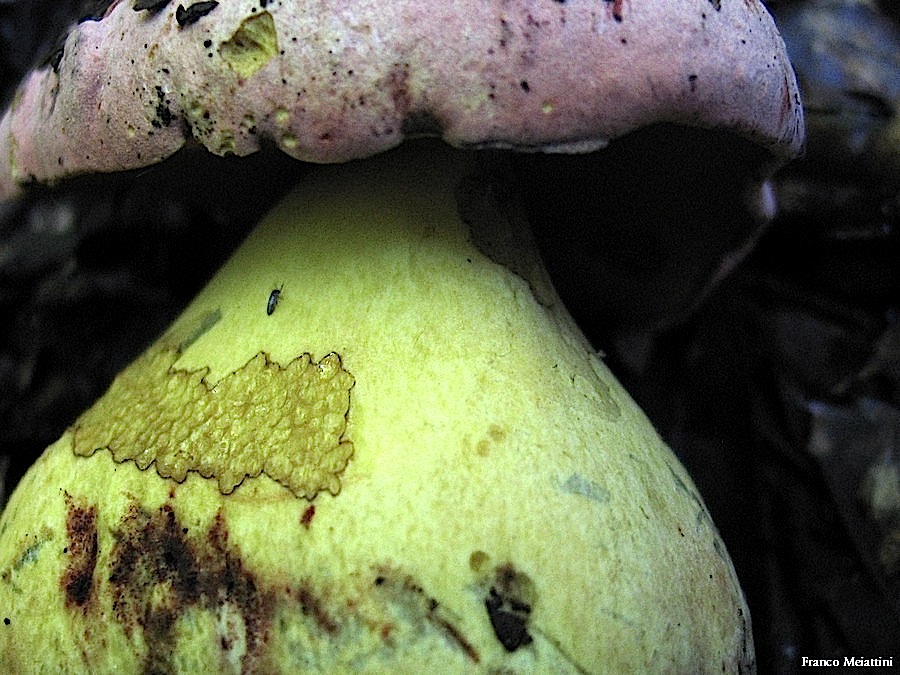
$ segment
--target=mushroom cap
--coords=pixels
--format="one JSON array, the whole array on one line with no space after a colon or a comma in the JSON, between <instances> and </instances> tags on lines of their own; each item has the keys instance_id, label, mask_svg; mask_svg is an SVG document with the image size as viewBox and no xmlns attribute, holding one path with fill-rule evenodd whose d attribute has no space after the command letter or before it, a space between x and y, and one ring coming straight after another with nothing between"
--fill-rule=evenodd
<instances>
[{"instance_id":1,"label":"mushroom cap","mask_svg":"<svg viewBox=\"0 0 900 675\"><path fill-rule=\"evenodd\" d=\"M801 152L805 126L796 82L781 36L759 0L509 0L501 3L442 0L338 2L334 0L261 0L183 5L165 0L114 0L101 20L81 22L71 30L61 51L25 79L0 122L0 200L14 196L30 181L51 182L71 174L139 168L163 160L193 138L214 153L246 155L271 142L297 159L337 163L394 148L408 135L438 135L455 146L567 152L589 152L634 129L657 121L731 129L767 147L776 159L785 160Z\"/></svg>"}]
</instances>

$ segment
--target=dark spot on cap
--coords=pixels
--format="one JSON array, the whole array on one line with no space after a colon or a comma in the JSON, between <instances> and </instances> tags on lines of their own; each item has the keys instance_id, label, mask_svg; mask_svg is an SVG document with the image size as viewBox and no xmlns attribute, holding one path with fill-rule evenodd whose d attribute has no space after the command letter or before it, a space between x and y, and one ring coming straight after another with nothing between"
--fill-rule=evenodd
<instances>
[{"instance_id":1,"label":"dark spot on cap","mask_svg":"<svg viewBox=\"0 0 900 675\"><path fill-rule=\"evenodd\" d=\"M168 101L166 100L165 93L161 86L155 86L158 101L155 109L156 117L151 121L151 125L155 128L160 128L164 126L168 127L172 122L174 117L168 106Z\"/></svg>"},{"instance_id":2,"label":"dark spot on cap","mask_svg":"<svg viewBox=\"0 0 900 675\"><path fill-rule=\"evenodd\" d=\"M69 494L65 492L67 544L65 548L66 561L60 582L64 592L66 607L78 607L87 610L94 588L94 570L97 562L98 544L96 521L96 507L77 503Z\"/></svg>"},{"instance_id":3,"label":"dark spot on cap","mask_svg":"<svg viewBox=\"0 0 900 675\"><path fill-rule=\"evenodd\" d=\"M190 4L186 9L183 5L179 5L176 10L176 21L181 28L195 23L215 9L219 3L213 0Z\"/></svg>"},{"instance_id":4,"label":"dark spot on cap","mask_svg":"<svg viewBox=\"0 0 900 675\"><path fill-rule=\"evenodd\" d=\"M135 0L133 7L133 11L147 11L152 14L158 13L169 4L171 0Z\"/></svg>"},{"instance_id":5,"label":"dark spot on cap","mask_svg":"<svg viewBox=\"0 0 900 675\"><path fill-rule=\"evenodd\" d=\"M623 8L624 0L604 0L610 8L611 15L616 22L623 22Z\"/></svg>"}]
</instances>

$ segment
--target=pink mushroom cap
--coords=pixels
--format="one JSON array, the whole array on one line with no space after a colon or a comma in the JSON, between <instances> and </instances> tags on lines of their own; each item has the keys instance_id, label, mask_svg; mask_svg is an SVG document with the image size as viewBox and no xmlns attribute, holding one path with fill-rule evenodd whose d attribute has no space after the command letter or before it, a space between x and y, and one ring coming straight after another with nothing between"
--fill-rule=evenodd
<instances>
[{"instance_id":1,"label":"pink mushroom cap","mask_svg":"<svg viewBox=\"0 0 900 675\"><path fill-rule=\"evenodd\" d=\"M758 0L509 0L493 2L466 0L227 0L180 5L177 1L115 0L100 20L82 22L70 30L61 53L25 78L0 123L0 199L15 197L28 182L53 182L72 174L132 169L157 163L193 139L216 154L248 155L270 142L297 159L315 162L339 162L383 152L412 135L436 135L459 147L498 147L529 151L588 152L640 127L660 121L731 130L768 148L776 162L798 155L804 144L804 120L795 77L774 22Z\"/></svg>"}]
</instances>

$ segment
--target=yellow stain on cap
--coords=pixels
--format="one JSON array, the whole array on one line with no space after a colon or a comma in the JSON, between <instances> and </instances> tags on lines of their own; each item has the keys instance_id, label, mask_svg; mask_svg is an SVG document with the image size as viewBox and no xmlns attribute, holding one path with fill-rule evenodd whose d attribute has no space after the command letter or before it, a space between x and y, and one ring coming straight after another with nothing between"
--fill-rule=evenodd
<instances>
[{"instance_id":1,"label":"yellow stain on cap","mask_svg":"<svg viewBox=\"0 0 900 675\"><path fill-rule=\"evenodd\" d=\"M219 51L220 55L233 71L243 78L248 78L266 65L278 52L277 33L272 15L266 11L244 20L229 40L221 44Z\"/></svg>"},{"instance_id":2,"label":"yellow stain on cap","mask_svg":"<svg viewBox=\"0 0 900 675\"><path fill-rule=\"evenodd\" d=\"M173 368L178 352L164 348L152 348L119 374L103 397L73 424L73 453L88 457L101 448L109 449L117 463L132 459L142 471L155 462L159 476L182 482L190 470L217 480L222 494L228 494L247 477L255 478L263 472L292 491L296 496L311 499L322 489L338 495L341 485L339 477L353 453L353 445L344 435L354 377L343 368L340 357L333 352L315 364L306 352L282 367L262 352L212 386L206 382L207 368L191 372Z\"/></svg>"}]
</instances>

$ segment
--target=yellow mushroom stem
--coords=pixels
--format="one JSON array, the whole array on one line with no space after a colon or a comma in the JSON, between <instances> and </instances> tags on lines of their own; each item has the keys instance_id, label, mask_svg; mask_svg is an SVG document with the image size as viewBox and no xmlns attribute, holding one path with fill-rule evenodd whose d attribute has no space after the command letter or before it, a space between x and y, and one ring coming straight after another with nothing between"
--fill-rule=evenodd
<instances>
[{"instance_id":1,"label":"yellow mushroom stem","mask_svg":"<svg viewBox=\"0 0 900 675\"><path fill-rule=\"evenodd\" d=\"M754 666L749 614L728 555L690 478L569 318L544 273L517 203L472 164L475 155L421 142L372 160L316 169L276 207L179 318L37 462L19 485L0 521L0 659L10 672L198 672L211 669L227 672L747 672Z\"/></svg>"}]
</instances>

